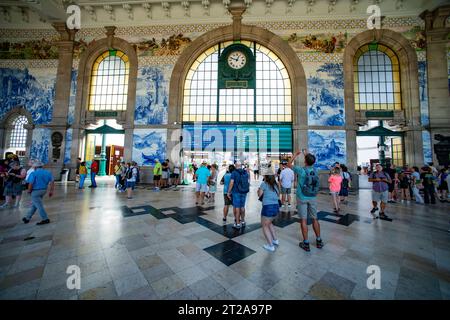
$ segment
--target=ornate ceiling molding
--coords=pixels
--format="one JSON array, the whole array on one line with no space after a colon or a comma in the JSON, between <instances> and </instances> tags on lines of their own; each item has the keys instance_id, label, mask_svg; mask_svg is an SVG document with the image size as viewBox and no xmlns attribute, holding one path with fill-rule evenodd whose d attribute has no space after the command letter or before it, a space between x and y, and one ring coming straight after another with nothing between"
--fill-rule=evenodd
<instances>
[{"instance_id":1,"label":"ornate ceiling molding","mask_svg":"<svg viewBox=\"0 0 450 320\"><path fill-rule=\"evenodd\" d=\"M370 5L375 4L380 6L383 14L388 17L417 15L425 10L432 10L444 0L411 1L397 0L386 1L382 0L241 0L80 0L59 0L33 1L23 0L19 1L5 0L0 3L1 14L0 27L9 28L45 28L58 17L62 22L67 16L65 9L70 5L75 4L80 6L81 12L82 28L97 28L113 21L119 26L141 26L151 24L167 24L200 23L229 22L228 8L233 1L240 2L246 5L245 19L247 23L251 22L266 21L269 14L272 20L284 21L289 20L301 20L356 19L367 18L366 8Z\"/></svg>"}]
</instances>

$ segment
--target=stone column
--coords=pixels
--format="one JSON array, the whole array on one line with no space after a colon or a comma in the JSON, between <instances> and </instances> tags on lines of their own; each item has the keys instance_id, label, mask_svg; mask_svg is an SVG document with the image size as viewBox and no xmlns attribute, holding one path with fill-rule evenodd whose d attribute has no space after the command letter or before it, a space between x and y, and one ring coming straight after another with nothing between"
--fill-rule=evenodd
<instances>
[{"instance_id":1,"label":"stone column","mask_svg":"<svg viewBox=\"0 0 450 320\"><path fill-rule=\"evenodd\" d=\"M434 134L450 135L450 100L448 84L447 47L449 41L448 37L450 33L450 28L446 26L446 21L450 14L450 5L439 7L432 12L428 11L423 12L420 16L425 22L427 42L427 61L428 83L429 108L430 122L430 129L432 140L432 146L433 160L437 163L436 157L434 153L434 144L438 142L434 140Z\"/></svg>"},{"instance_id":2,"label":"stone column","mask_svg":"<svg viewBox=\"0 0 450 320\"><path fill-rule=\"evenodd\" d=\"M62 134L63 138L62 144L60 147L59 157L54 157L53 151L53 147L50 143L49 154L49 162L47 166L52 172L54 176L58 181L60 177L59 173L64 165L64 155L67 124L67 120L69 105L71 82L73 55L74 38L77 30L68 30L64 22L53 23L53 27L57 30L60 35L60 40L56 42L59 57L56 82L55 87L55 97L52 115L52 121L48 126L51 130L51 134L58 132Z\"/></svg>"},{"instance_id":3,"label":"stone column","mask_svg":"<svg viewBox=\"0 0 450 320\"><path fill-rule=\"evenodd\" d=\"M404 128L405 135L404 138L404 147L405 163L411 166L415 165L421 167L424 163L423 148L422 131L422 127L419 125L409 125Z\"/></svg>"}]
</instances>

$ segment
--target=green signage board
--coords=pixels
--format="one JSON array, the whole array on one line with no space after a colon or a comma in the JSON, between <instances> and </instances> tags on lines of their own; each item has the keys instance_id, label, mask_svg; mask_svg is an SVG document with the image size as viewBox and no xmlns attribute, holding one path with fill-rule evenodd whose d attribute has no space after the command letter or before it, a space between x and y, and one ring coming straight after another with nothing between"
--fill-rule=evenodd
<instances>
[{"instance_id":1,"label":"green signage board","mask_svg":"<svg viewBox=\"0 0 450 320\"><path fill-rule=\"evenodd\" d=\"M94 116L97 117L117 117L118 113L117 111L94 111Z\"/></svg>"},{"instance_id":2,"label":"green signage board","mask_svg":"<svg viewBox=\"0 0 450 320\"><path fill-rule=\"evenodd\" d=\"M386 111L382 110L380 111L367 111L365 112L365 116L368 118L393 118L394 116L394 111Z\"/></svg>"}]
</instances>

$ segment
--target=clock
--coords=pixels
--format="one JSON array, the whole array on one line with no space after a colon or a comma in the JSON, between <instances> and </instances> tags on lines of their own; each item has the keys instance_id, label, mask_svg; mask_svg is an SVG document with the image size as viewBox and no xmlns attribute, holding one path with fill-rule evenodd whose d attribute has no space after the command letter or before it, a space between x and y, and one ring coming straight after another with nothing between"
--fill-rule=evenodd
<instances>
[{"instance_id":1,"label":"clock","mask_svg":"<svg viewBox=\"0 0 450 320\"><path fill-rule=\"evenodd\" d=\"M219 54L218 65L218 89L256 89L256 67L255 69L256 61L254 53L256 51L255 47L252 48L241 43L234 43L222 49L224 50Z\"/></svg>"},{"instance_id":2,"label":"clock","mask_svg":"<svg viewBox=\"0 0 450 320\"><path fill-rule=\"evenodd\" d=\"M228 56L227 58L227 62L230 67L237 70L241 69L246 65L247 61L246 55L241 51L232 51Z\"/></svg>"}]
</instances>

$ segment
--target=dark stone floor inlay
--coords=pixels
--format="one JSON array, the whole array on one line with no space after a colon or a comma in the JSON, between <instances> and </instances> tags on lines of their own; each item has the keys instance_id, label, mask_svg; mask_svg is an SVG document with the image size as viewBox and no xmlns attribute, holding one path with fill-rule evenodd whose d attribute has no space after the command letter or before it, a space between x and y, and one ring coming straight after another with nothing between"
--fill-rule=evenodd
<instances>
[{"instance_id":1,"label":"dark stone floor inlay","mask_svg":"<svg viewBox=\"0 0 450 320\"><path fill-rule=\"evenodd\" d=\"M161 211L149 205L143 205L145 206L140 206L129 208L131 207L125 206L121 206L123 218L124 217L128 217L141 215L146 214L150 214L156 218L159 219L163 219L168 218L167 216L162 213L161 212Z\"/></svg>"},{"instance_id":2,"label":"dark stone floor inlay","mask_svg":"<svg viewBox=\"0 0 450 320\"><path fill-rule=\"evenodd\" d=\"M228 240L223 242L204 249L204 250L217 259L226 265L229 266L257 252L253 250L232 240Z\"/></svg>"},{"instance_id":3,"label":"dark stone floor inlay","mask_svg":"<svg viewBox=\"0 0 450 320\"><path fill-rule=\"evenodd\" d=\"M337 224L343 225L348 227L349 226L355 221L360 221L360 217L358 215L350 214L340 215L333 213L323 211L319 211L317 214L318 220L321 220ZM312 223L308 217L308 224Z\"/></svg>"}]
</instances>

